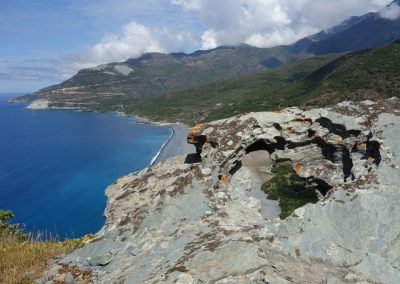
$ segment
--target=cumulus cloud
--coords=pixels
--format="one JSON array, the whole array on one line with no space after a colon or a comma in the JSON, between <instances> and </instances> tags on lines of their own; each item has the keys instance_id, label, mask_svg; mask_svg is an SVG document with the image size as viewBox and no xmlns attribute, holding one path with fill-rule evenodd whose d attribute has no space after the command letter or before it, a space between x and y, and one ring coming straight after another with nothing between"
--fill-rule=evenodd
<instances>
[{"instance_id":1,"label":"cumulus cloud","mask_svg":"<svg viewBox=\"0 0 400 284\"><path fill-rule=\"evenodd\" d=\"M135 57L147 52L163 52L164 50L153 34L151 30L146 27L135 22L133 22L123 26L121 34L108 34L98 43L88 50L83 58L83 62L79 62L75 63L77 68L81 68L90 67L97 64L115 61L121 61L131 57Z\"/></svg>"},{"instance_id":2,"label":"cumulus cloud","mask_svg":"<svg viewBox=\"0 0 400 284\"><path fill-rule=\"evenodd\" d=\"M380 11L379 15L383 18L391 20L395 20L400 18L400 7L397 3L393 3L382 10Z\"/></svg>"},{"instance_id":3,"label":"cumulus cloud","mask_svg":"<svg viewBox=\"0 0 400 284\"><path fill-rule=\"evenodd\" d=\"M135 22L131 22L131 23L124 25L120 34L116 34L114 33L106 35L103 39L81 55L75 55L76 59L73 66L78 69L92 67L99 64L118 61L123 61L129 58L134 58L148 52L167 52L184 49L188 42L192 40L192 34L189 32L175 32L165 27L150 28Z\"/></svg>"},{"instance_id":4,"label":"cumulus cloud","mask_svg":"<svg viewBox=\"0 0 400 284\"><path fill-rule=\"evenodd\" d=\"M210 49L222 45L232 45L244 43L259 47L269 47L284 44L289 44L299 39L330 27L351 16L365 13L373 10L377 10L391 0L340 0L334 1L316 0L171 0L163 4L182 8L181 12L182 20L187 21L188 14L198 18L201 26L200 30L189 23L186 28L176 26L177 21L167 24L151 26L142 24L134 21L124 25L119 33L108 34L100 41L92 47L76 56L73 64L76 69L91 67L99 64L116 61L121 61L139 56L147 52L165 52L186 51L192 49ZM166 8L169 12L172 8ZM159 0L154 1L160 4Z\"/></svg>"},{"instance_id":5,"label":"cumulus cloud","mask_svg":"<svg viewBox=\"0 0 400 284\"><path fill-rule=\"evenodd\" d=\"M28 81L43 80L62 81L68 79L81 69L94 67L98 65L113 62L124 61L129 58L135 58L145 53L152 52L170 52L184 50L194 41L193 33L184 31L176 32L166 27L161 27L149 28L134 21L123 26L121 32L117 33L112 33L105 36L97 43L88 49L79 51L73 54L65 55L58 58L45 58L29 60L4 61L0 62L0 80Z\"/></svg>"},{"instance_id":6,"label":"cumulus cloud","mask_svg":"<svg viewBox=\"0 0 400 284\"><path fill-rule=\"evenodd\" d=\"M172 0L173 4L181 6L184 10L198 13L206 28L201 37L203 49L213 48L219 45L229 45L238 44L243 42L260 47L269 47L281 44L289 44L303 37L335 25L351 16L364 14L370 11L378 11L383 5L388 4L391 0L339 0L335 1L317 0L223 0L216 1L210 0Z\"/></svg>"},{"instance_id":7,"label":"cumulus cloud","mask_svg":"<svg viewBox=\"0 0 400 284\"><path fill-rule=\"evenodd\" d=\"M244 43L259 47L267 47L292 43L301 38L331 27L352 16L364 14L371 11L377 11L389 4L391 0L258 0L149 0L142 6L140 2L128 0L100 0L95 2L87 0L75 1L79 13L90 19L105 19L115 32L109 33L85 50L66 56L61 56L56 59L40 60L36 62L16 62L0 66L0 79L30 80L47 79L58 81L67 79L80 69L93 67L100 64L124 60L137 57L147 52L168 52L189 51L214 48L221 45L232 45ZM397 19L400 15L400 6L392 5L379 12L381 16L388 19ZM118 30L115 20L121 18L127 23Z\"/></svg>"}]
</instances>

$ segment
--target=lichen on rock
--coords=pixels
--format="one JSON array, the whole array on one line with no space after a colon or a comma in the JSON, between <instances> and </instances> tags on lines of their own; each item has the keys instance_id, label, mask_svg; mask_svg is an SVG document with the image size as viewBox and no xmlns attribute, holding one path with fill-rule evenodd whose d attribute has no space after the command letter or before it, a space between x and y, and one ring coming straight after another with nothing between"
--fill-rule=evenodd
<instances>
[{"instance_id":1,"label":"lichen on rock","mask_svg":"<svg viewBox=\"0 0 400 284\"><path fill-rule=\"evenodd\" d=\"M297 108L290 108L277 112L253 113L209 123L204 127L207 137L218 143L218 147L204 144L199 162L190 164L185 157L176 157L121 178L107 188L106 223L94 239L61 260L58 265L75 267L83 271L90 270L93 282L104 283L362 283L397 283L400 278L400 194L398 185L400 181L400 148L397 139L400 132L400 101L394 98L375 102L373 107L368 103L343 102L331 108L303 111ZM268 202L260 187L265 181L267 193L279 200L287 192L274 193L272 183L283 183L287 191L299 190L307 196L299 202L291 194L289 208L276 213L276 201ZM273 169L273 163L282 167ZM287 219L278 218L280 213ZM266 209L275 208L272 213Z\"/></svg>"}]
</instances>

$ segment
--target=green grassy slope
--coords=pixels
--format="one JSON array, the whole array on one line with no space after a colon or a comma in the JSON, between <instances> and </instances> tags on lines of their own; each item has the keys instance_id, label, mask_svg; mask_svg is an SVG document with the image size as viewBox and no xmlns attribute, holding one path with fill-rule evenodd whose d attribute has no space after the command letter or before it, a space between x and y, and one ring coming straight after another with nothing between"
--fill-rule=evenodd
<instances>
[{"instance_id":1,"label":"green grassy slope","mask_svg":"<svg viewBox=\"0 0 400 284\"><path fill-rule=\"evenodd\" d=\"M360 16L352 17L334 27L302 39L291 45L268 48L257 48L244 44L236 46L222 46L212 50L198 51L191 54L179 53L164 54L158 53L147 53L138 58L101 65L95 68L81 70L73 77L59 84L42 89L30 96L20 98L25 100L46 99L50 100L54 106L73 106L85 109L97 109L101 110L116 109L122 104L134 103L138 100L152 98L178 92L201 85L242 76L274 68L283 64L291 63L317 55L324 55L336 52L346 52L373 47L396 40L400 34L400 19L392 20L383 19L378 13L371 13ZM390 5L397 5L397 0Z\"/></svg>"},{"instance_id":2,"label":"green grassy slope","mask_svg":"<svg viewBox=\"0 0 400 284\"><path fill-rule=\"evenodd\" d=\"M344 94L350 94L360 90L373 90L383 96L395 96L399 95L400 87L400 40L394 43L376 48L352 53L342 57L334 61L313 73L304 81L304 85L309 89L309 93L312 97L321 92L332 91Z\"/></svg>"},{"instance_id":3,"label":"green grassy slope","mask_svg":"<svg viewBox=\"0 0 400 284\"><path fill-rule=\"evenodd\" d=\"M286 105L282 93L290 94L290 86L303 79L317 69L340 56L338 55L328 55L326 56L316 57L284 66L280 68L246 76L235 79L220 81L179 92L170 94L166 96L128 105L124 110L126 112L148 117L156 120L177 120L192 124L199 121L208 121L229 116L240 113L270 109L275 109L280 107Z\"/></svg>"},{"instance_id":4,"label":"green grassy slope","mask_svg":"<svg viewBox=\"0 0 400 284\"><path fill-rule=\"evenodd\" d=\"M365 98L364 94L368 90L369 96L382 97L398 96L400 89L400 40L391 44L368 50L359 51L341 56L337 54L315 57L276 69L238 78L216 82L198 87L175 93L162 97L128 105L124 111L157 120L181 121L190 124L202 121L209 121L234 115L240 113L255 111L275 110L286 106L324 106L347 99L357 100Z\"/></svg>"},{"instance_id":5,"label":"green grassy slope","mask_svg":"<svg viewBox=\"0 0 400 284\"><path fill-rule=\"evenodd\" d=\"M238 46L228 47L221 47L207 51L198 51L192 54L177 53L173 54L149 53L137 59L131 59L121 63L111 63L94 68L81 70L74 76L58 85L48 87L41 90L36 93L37 98L48 99L53 101L92 102L97 103L97 99L113 96L125 101L164 95L214 81L237 77L255 72L269 69L275 67L276 61L280 64L291 62L312 55L302 54L296 54L290 51L290 48L282 46L271 48L258 48L243 44ZM121 74L117 69L119 65L132 71L128 74Z\"/></svg>"}]
</instances>

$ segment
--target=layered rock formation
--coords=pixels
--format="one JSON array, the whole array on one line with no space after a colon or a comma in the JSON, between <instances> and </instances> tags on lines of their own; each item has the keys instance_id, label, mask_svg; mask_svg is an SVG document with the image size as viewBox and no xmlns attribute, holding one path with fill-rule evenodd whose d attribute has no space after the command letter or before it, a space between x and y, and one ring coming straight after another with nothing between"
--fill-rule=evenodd
<instances>
[{"instance_id":1,"label":"layered rock formation","mask_svg":"<svg viewBox=\"0 0 400 284\"><path fill-rule=\"evenodd\" d=\"M58 261L57 265L65 266L61 271L91 271L92 282L105 283L398 283L400 276L400 145L398 141L400 130L400 100L395 98L379 102L365 101L359 104L345 102L329 109L315 109L307 111L291 108L273 113L254 113L209 123L201 132L219 145L204 144L200 159L193 155L177 157L121 178L107 188L108 203L105 213L106 223L95 239ZM282 161L290 163L297 174L315 188L320 201L296 209L288 218L281 221L278 201L270 201L260 189L261 184L272 177L271 166ZM52 274L42 280L51 280L59 266L53 266ZM79 274L68 273L69 279L79 280Z\"/></svg>"}]
</instances>

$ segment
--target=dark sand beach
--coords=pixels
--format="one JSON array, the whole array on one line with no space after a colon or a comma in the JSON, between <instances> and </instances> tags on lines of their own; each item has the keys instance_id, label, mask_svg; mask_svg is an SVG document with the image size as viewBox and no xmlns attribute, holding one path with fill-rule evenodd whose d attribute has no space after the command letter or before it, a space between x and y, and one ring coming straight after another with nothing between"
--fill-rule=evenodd
<instances>
[{"instance_id":1,"label":"dark sand beach","mask_svg":"<svg viewBox=\"0 0 400 284\"><path fill-rule=\"evenodd\" d=\"M166 160L172 157L194 153L196 152L195 147L187 143L186 138L187 138L188 128L180 124L169 124L168 127L170 127L173 132L170 138L162 148L160 152L153 162L154 163L158 163Z\"/></svg>"}]
</instances>

